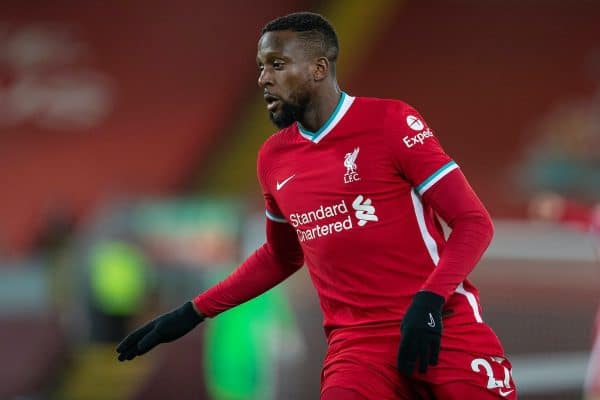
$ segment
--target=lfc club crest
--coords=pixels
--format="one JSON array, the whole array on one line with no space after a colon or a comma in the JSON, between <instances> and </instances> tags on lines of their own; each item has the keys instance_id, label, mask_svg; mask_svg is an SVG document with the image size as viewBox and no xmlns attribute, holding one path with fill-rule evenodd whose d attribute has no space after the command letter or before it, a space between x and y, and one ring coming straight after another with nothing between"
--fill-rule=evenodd
<instances>
[{"instance_id":1,"label":"lfc club crest","mask_svg":"<svg viewBox=\"0 0 600 400\"><path fill-rule=\"evenodd\" d=\"M357 165L356 161L360 150L357 146L351 153L347 153L344 157L344 165L346 168L346 172L344 176L344 182L345 184L361 180L357 170Z\"/></svg>"}]
</instances>

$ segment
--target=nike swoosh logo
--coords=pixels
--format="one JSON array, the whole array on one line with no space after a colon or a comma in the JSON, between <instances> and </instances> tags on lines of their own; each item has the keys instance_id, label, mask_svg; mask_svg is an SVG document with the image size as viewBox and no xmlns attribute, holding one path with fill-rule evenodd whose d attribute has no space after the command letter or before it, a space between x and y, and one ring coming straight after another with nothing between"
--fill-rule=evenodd
<instances>
[{"instance_id":1,"label":"nike swoosh logo","mask_svg":"<svg viewBox=\"0 0 600 400\"><path fill-rule=\"evenodd\" d=\"M427 325L432 328L436 326L435 321L431 313L429 313L429 323L428 321Z\"/></svg>"},{"instance_id":2,"label":"nike swoosh logo","mask_svg":"<svg viewBox=\"0 0 600 400\"><path fill-rule=\"evenodd\" d=\"M295 174L290 176L281 182L277 181L276 184L276 190L278 191L287 183L296 176L295 175Z\"/></svg>"},{"instance_id":3,"label":"nike swoosh logo","mask_svg":"<svg viewBox=\"0 0 600 400\"><path fill-rule=\"evenodd\" d=\"M505 397L509 395L513 392L514 392L514 388L513 390L511 390L504 392L500 389L499 390L499 394L504 397Z\"/></svg>"}]
</instances>

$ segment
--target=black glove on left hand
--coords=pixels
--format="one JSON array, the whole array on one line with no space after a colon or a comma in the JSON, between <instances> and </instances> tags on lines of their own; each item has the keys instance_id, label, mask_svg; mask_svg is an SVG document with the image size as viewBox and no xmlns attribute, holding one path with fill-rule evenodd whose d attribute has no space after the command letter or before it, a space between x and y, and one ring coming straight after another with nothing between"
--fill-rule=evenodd
<instances>
[{"instance_id":1,"label":"black glove on left hand","mask_svg":"<svg viewBox=\"0 0 600 400\"><path fill-rule=\"evenodd\" d=\"M196 312L191 302L186 302L185 304L172 311L162 315L138 329L126 337L117 347L118 357L119 361L131 360L137 356L142 355L161 343L170 342L186 334L204 320L204 317Z\"/></svg>"},{"instance_id":2,"label":"black glove on left hand","mask_svg":"<svg viewBox=\"0 0 600 400\"><path fill-rule=\"evenodd\" d=\"M418 360L419 366L419 372L424 373L427 371L428 365L437 365L441 339L442 327L442 310L444 303L444 298L434 293L425 291L420 291L415 296L405 315L401 325L401 341L398 354L397 365L399 371L406 375L411 375L415 368Z\"/></svg>"}]
</instances>

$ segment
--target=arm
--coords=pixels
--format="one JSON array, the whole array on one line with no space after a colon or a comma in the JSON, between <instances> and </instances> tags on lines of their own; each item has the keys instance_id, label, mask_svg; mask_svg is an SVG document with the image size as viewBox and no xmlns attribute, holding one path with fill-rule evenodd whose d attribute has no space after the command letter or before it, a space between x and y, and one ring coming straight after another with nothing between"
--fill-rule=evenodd
<instances>
[{"instance_id":1,"label":"arm","mask_svg":"<svg viewBox=\"0 0 600 400\"><path fill-rule=\"evenodd\" d=\"M445 153L435 135L415 109L397 102L390 110L387 118L388 146L391 158L400 176L411 184L415 193L452 227L452 232L439 258L432 257L435 268L415 295L402 320L401 329L402 333L397 362L398 370L406 375L411 375L418 366L418 372L425 373L430 365L437 365L442 333L442 311L445 301L472 270L491 240L493 229L489 215L469 185L455 162ZM414 121L421 122L415 125Z\"/></svg>"},{"instance_id":2,"label":"arm","mask_svg":"<svg viewBox=\"0 0 600 400\"><path fill-rule=\"evenodd\" d=\"M430 203L439 216L453 229L436 267L415 296L402 321L402 338L398 355L398 369L407 375L411 375L419 360L419 372L426 372L428 365L437 365L442 330L442 309L446 300L473 269L490 242L493 234L493 226L489 215L475 194L459 169L454 169L424 194L424 200Z\"/></svg>"},{"instance_id":3,"label":"arm","mask_svg":"<svg viewBox=\"0 0 600 400\"><path fill-rule=\"evenodd\" d=\"M227 278L198 296L192 302L188 301L178 308L168 313L162 315L138 329L126 337L117 347L119 361L131 360L137 356L144 354L159 344L175 340L189 332L207 317L213 317L219 313L236 306L261 294L281 282L300 268L303 264L303 255L294 231L290 225L267 220L267 243L260 248L242 264Z\"/></svg>"},{"instance_id":4,"label":"arm","mask_svg":"<svg viewBox=\"0 0 600 400\"><path fill-rule=\"evenodd\" d=\"M258 178L262 188L268 217L266 228L267 242L245 261L227 278L178 308L148 323L127 336L117 347L119 361L130 360L149 351L158 344L172 341L186 334L206 318L215 316L222 312L245 302L263 293L284 280L300 268L304 261L303 254L294 229L287 223L270 191L265 175L270 170L265 166L262 148L257 161Z\"/></svg>"},{"instance_id":5,"label":"arm","mask_svg":"<svg viewBox=\"0 0 600 400\"><path fill-rule=\"evenodd\" d=\"M230 275L224 280L196 297L193 301L195 308L207 317L212 317L220 313L245 302L261 294L280 283L302 267L304 262L303 255L294 230L289 224L273 221L267 218L267 242L253 254Z\"/></svg>"},{"instance_id":6,"label":"arm","mask_svg":"<svg viewBox=\"0 0 600 400\"><path fill-rule=\"evenodd\" d=\"M493 233L493 227L489 215L469 184L456 163L446 154L434 133L416 109L400 102L393 104L388 111L386 120L387 148L400 176L411 184L424 203L429 204L438 215L453 229L439 260L432 260L437 265L433 272L424 283L420 290L435 293L445 300L469 274L489 244ZM417 129L407 121L419 121L421 125Z\"/></svg>"},{"instance_id":7,"label":"arm","mask_svg":"<svg viewBox=\"0 0 600 400\"><path fill-rule=\"evenodd\" d=\"M303 254L295 231L291 225L287 223L271 191L272 180L268 176L272 168L271 164L276 158L269 155L269 150L265 150L266 143L259 152L257 160L257 175L263 194L267 219L266 224L266 243L252 255L230 275L224 280L195 298L193 302L197 310L208 317L212 317L235 306L243 303L261 294L280 283L300 268L304 262Z\"/></svg>"},{"instance_id":8,"label":"arm","mask_svg":"<svg viewBox=\"0 0 600 400\"><path fill-rule=\"evenodd\" d=\"M251 299L261 294L286 279L303 265L303 254L294 230L288 223L267 219L266 232L267 242L252 255L224 280L176 309L157 318L128 335L117 347L119 361L130 360L149 351L158 344L175 340L189 332L207 317L211 317ZM265 199L267 210L272 210L267 216L279 210L272 196L265 190ZM285 221L281 217L276 220Z\"/></svg>"},{"instance_id":9,"label":"arm","mask_svg":"<svg viewBox=\"0 0 600 400\"><path fill-rule=\"evenodd\" d=\"M447 300L447 299L474 268L491 241L493 234L493 226L490 216L460 170L456 169L441 180L424 194L424 200L430 203L436 212L448 225L452 230L438 264L423 286L422 290L435 293Z\"/></svg>"}]
</instances>

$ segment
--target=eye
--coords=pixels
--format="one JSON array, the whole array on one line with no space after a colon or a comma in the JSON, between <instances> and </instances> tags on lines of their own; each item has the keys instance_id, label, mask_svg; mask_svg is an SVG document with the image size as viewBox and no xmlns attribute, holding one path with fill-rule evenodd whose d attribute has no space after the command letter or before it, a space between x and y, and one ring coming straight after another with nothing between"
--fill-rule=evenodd
<instances>
[{"instance_id":1,"label":"eye","mask_svg":"<svg viewBox=\"0 0 600 400\"><path fill-rule=\"evenodd\" d=\"M284 62L279 60L277 60L273 62L273 67L275 70L279 70L283 69L284 65Z\"/></svg>"}]
</instances>

